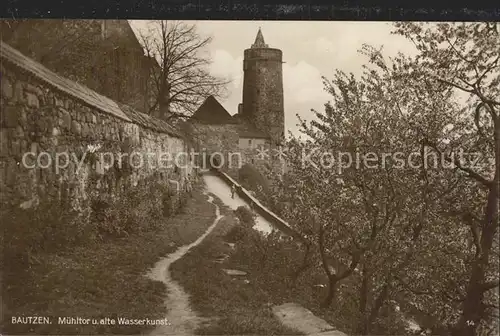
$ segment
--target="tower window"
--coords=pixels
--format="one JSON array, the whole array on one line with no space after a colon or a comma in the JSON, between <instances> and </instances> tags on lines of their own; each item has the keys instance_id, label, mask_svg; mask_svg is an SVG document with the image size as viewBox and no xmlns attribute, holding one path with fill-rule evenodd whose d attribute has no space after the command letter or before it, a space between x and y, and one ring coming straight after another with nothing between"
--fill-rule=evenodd
<instances>
[{"instance_id":1,"label":"tower window","mask_svg":"<svg viewBox=\"0 0 500 336\"><path fill-rule=\"evenodd\" d=\"M248 145L252 145L252 139L249 139L248 141Z\"/></svg>"}]
</instances>

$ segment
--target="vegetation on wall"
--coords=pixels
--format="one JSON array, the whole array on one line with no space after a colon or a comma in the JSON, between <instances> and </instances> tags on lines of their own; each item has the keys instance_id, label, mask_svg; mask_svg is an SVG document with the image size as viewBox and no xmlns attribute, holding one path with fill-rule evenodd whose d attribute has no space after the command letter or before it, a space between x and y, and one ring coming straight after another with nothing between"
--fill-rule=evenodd
<instances>
[{"instance_id":1,"label":"vegetation on wall","mask_svg":"<svg viewBox=\"0 0 500 336\"><path fill-rule=\"evenodd\" d=\"M241 185L247 189L255 192L262 196L268 194L270 191L270 183L264 175L254 166L250 164L246 163L239 170L239 175L238 180Z\"/></svg>"},{"instance_id":2,"label":"vegetation on wall","mask_svg":"<svg viewBox=\"0 0 500 336\"><path fill-rule=\"evenodd\" d=\"M51 325L10 324L10 318L3 320L2 331L14 334L25 334L31 332L42 334L139 334L149 327L145 326L59 324L52 320L60 316L71 316L84 318L130 316L141 318L159 319L164 317L165 311L164 303L165 287L143 276L156 260L174 249L177 244L181 245L194 241L213 221L213 216L206 216L214 209L196 189L192 198L187 199L187 195L179 195L154 177L126 192L115 197L102 193L100 197L92 197L90 211L82 212L73 211L67 202L41 201L37 207L32 209L2 208L3 243L3 252L2 257L3 313L7 316L38 315L52 318Z\"/></svg>"}]
</instances>

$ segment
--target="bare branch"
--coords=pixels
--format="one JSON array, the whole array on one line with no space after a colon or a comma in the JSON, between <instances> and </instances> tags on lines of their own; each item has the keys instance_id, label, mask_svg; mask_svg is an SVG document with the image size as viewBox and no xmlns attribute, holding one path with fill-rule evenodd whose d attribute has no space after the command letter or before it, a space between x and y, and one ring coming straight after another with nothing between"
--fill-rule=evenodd
<instances>
[{"instance_id":1,"label":"bare branch","mask_svg":"<svg viewBox=\"0 0 500 336\"><path fill-rule=\"evenodd\" d=\"M152 80L156 97L150 110L153 111L159 108L163 117L168 119L177 118L185 118L192 114L202 101L209 95L220 97L224 91L229 81L210 75L209 71L210 59L203 54L204 49L211 41L211 37L202 37L196 31L196 26L176 21L157 20L151 23L149 34L142 38L145 49L149 50L149 54L159 60L159 68L154 70L152 74Z\"/></svg>"},{"instance_id":2,"label":"bare branch","mask_svg":"<svg viewBox=\"0 0 500 336\"><path fill-rule=\"evenodd\" d=\"M493 182L485 178L473 170L467 167L464 167L456 157L453 160L448 157L444 158L448 162L453 163L461 170L467 173L469 177L470 177L476 180L485 186L489 188L492 186ZM441 155L442 153L438 148L436 144L432 142L425 138L425 142L427 145L435 150Z\"/></svg>"},{"instance_id":3,"label":"bare branch","mask_svg":"<svg viewBox=\"0 0 500 336\"><path fill-rule=\"evenodd\" d=\"M497 280L490 281L483 284L482 287L483 291L487 291L495 288L500 286L500 279L495 279Z\"/></svg>"}]
</instances>

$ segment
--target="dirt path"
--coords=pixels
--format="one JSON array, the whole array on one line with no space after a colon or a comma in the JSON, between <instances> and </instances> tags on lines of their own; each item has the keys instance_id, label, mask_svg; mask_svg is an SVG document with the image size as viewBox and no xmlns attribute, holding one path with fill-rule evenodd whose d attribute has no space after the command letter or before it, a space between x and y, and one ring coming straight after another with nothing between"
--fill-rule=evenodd
<instances>
[{"instance_id":1,"label":"dirt path","mask_svg":"<svg viewBox=\"0 0 500 336\"><path fill-rule=\"evenodd\" d=\"M173 280L169 269L170 265L182 257L193 247L201 243L204 238L213 230L218 222L224 216L221 216L219 207L213 203L213 197L208 194L208 202L214 204L216 217L213 223L204 234L199 237L196 241L188 245L184 245L158 262L147 276L154 280L163 282L167 287L167 291L168 295L166 299L166 305L168 309L166 317L170 324L165 326L159 326L149 335L194 335L194 331L202 320L190 307L189 302L189 296L178 283ZM206 195L209 193L205 191L204 194Z\"/></svg>"},{"instance_id":2,"label":"dirt path","mask_svg":"<svg viewBox=\"0 0 500 336\"><path fill-rule=\"evenodd\" d=\"M236 193L232 199L231 194L230 186L225 183L222 179L210 172L203 173L203 179L208 190L220 199L225 205L229 207L233 210L235 210L240 206L249 206L247 202L239 197ZM261 216L257 215L255 219L256 224L253 228L266 234L270 233L273 229L271 223Z\"/></svg>"}]
</instances>

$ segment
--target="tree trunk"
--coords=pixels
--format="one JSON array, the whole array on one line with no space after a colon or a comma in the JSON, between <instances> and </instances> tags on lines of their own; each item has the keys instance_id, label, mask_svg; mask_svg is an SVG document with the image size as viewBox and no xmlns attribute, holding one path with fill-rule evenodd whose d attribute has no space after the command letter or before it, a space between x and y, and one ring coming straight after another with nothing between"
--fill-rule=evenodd
<instances>
[{"instance_id":1,"label":"tree trunk","mask_svg":"<svg viewBox=\"0 0 500 336\"><path fill-rule=\"evenodd\" d=\"M462 310L462 314L453 334L457 336L475 336L477 328L483 316L484 309L483 302L485 289L483 287L485 280L485 275L489 265L489 258L495 234L498 227L498 213L498 178L495 178L489 190L482 233L480 242L481 252L474 261L471 272L471 276L467 287L467 291Z\"/></svg>"},{"instance_id":2,"label":"tree trunk","mask_svg":"<svg viewBox=\"0 0 500 336\"><path fill-rule=\"evenodd\" d=\"M167 120L169 113L169 104L168 99L164 98L166 97L161 97L159 103L159 118L163 120Z\"/></svg>"},{"instance_id":3,"label":"tree trunk","mask_svg":"<svg viewBox=\"0 0 500 336\"><path fill-rule=\"evenodd\" d=\"M301 266L294 272L292 273L291 278L293 286L295 286L296 282L301 274L311 267L312 265L310 262L311 246L312 245L308 243L305 248L306 248Z\"/></svg>"},{"instance_id":4,"label":"tree trunk","mask_svg":"<svg viewBox=\"0 0 500 336\"><path fill-rule=\"evenodd\" d=\"M170 110L170 87L171 89L170 83L165 79L167 78L162 78L162 82L161 87L159 91L159 95L158 99L159 103L159 118L163 120L167 120L169 116Z\"/></svg>"},{"instance_id":5,"label":"tree trunk","mask_svg":"<svg viewBox=\"0 0 500 336\"><path fill-rule=\"evenodd\" d=\"M318 235L318 245L321 257L322 263L323 268L328 278L329 282L328 293L321 305L321 308L326 308L330 306L334 300L337 288L337 284L339 280L336 275L336 274L331 271L329 265L324 244L324 228L320 224Z\"/></svg>"},{"instance_id":6,"label":"tree trunk","mask_svg":"<svg viewBox=\"0 0 500 336\"><path fill-rule=\"evenodd\" d=\"M359 334L367 335L368 331L367 318L366 313L368 301L370 286L370 275L369 268L367 265L367 261L365 261L362 271L362 281L359 294L360 294L359 301L360 299L359 312L359 317L358 330Z\"/></svg>"},{"instance_id":7,"label":"tree trunk","mask_svg":"<svg viewBox=\"0 0 500 336\"><path fill-rule=\"evenodd\" d=\"M467 291L462 310L462 314L455 332L454 335L461 336L472 336L476 335L476 330L482 318L483 312L483 306L484 290L482 285L485 280L485 275L489 262L488 261L494 235L493 226L488 226L483 231L481 241L481 247L482 251L479 257L474 262L471 272L471 276L467 287Z\"/></svg>"},{"instance_id":8,"label":"tree trunk","mask_svg":"<svg viewBox=\"0 0 500 336\"><path fill-rule=\"evenodd\" d=\"M328 293L324 300L320 307L324 309L327 308L335 301L338 283L338 278L334 275L329 275L329 282Z\"/></svg>"},{"instance_id":9,"label":"tree trunk","mask_svg":"<svg viewBox=\"0 0 500 336\"><path fill-rule=\"evenodd\" d=\"M369 334L370 332L371 326L378 316L380 312L380 310L384 304L388 296L390 284L389 283L389 279L388 279L382 289L382 290L377 297L373 305L369 315L367 319L366 318L365 326L364 326L366 331L365 334Z\"/></svg>"}]
</instances>

